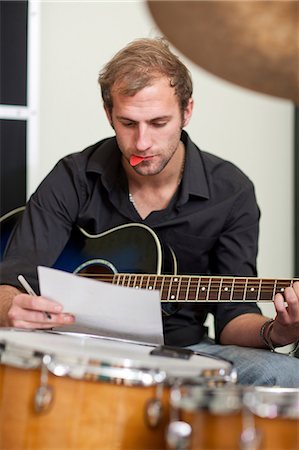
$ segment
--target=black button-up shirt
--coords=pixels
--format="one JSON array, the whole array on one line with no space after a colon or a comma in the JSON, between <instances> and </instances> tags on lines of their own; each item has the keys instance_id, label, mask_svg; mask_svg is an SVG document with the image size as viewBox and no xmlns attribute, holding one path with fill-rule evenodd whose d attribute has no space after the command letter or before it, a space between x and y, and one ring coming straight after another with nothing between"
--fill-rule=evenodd
<instances>
[{"instance_id":1,"label":"black button-up shirt","mask_svg":"<svg viewBox=\"0 0 299 450\"><path fill-rule=\"evenodd\" d=\"M5 259L1 266L1 283L18 286L17 275L22 273L38 292L38 283L36 269L38 265L53 266L69 239L72 229L79 226L91 234L98 234L120 225L135 222L147 225L158 235L166 256L170 247L175 255L178 274L206 274L242 276L256 276L256 265L259 213L252 182L233 164L206 152L200 151L190 139L184 130L181 137L186 149L184 173L179 189L166 209L153 212L143 221L129 199L127 179L121 164L121 155L115 137L103 140L80 152L72 154L60 160L31 197L24 213L7 250ZM167 316L163 315L165 342L172 345L189 345L199 342L205 333L204 322L209 311L215 316L215 335L217 341L225 325L236 316L250 312L261 312L254 303L189 303L183 304L179 311ZM171 270L170 258L166 257L164 267L167 272Z\"/></svg>"}]
</instances>

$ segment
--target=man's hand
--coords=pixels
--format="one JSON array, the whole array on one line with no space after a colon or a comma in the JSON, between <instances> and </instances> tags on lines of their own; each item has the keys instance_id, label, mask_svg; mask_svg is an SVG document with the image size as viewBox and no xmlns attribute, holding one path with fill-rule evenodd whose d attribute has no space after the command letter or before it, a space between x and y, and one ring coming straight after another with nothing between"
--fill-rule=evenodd
<instances>
[{"instance_id":1,"label":"man's hand","mask_svg":"<svg viewBox=\"0 0 299 450\"><path fill-rule=\"evenodd\" d=\"M299 340L299 282L295 282L292 289L290 286L285 289L283 294L279 293L275 296L274 302L277 315L276 315L271 334L271 339L274 344L282 346L295 342Z\"/></svg>"},{"instance_id":2,"label":"man's hand","mask_svg":"<svg viewBox=\"0 0 299 450\"><path fill-rule=\"evenodd\" d=\"M63 307L58 302L39 296L33 296L21 293L18 289L10 286L1 286L0 290L1 306L1 325L10 327L34 329L35 328L40 328L45 329L68 324L71 324L75 322L75 317L71 314L63 312Z\"/></svg>"}]
</instances>

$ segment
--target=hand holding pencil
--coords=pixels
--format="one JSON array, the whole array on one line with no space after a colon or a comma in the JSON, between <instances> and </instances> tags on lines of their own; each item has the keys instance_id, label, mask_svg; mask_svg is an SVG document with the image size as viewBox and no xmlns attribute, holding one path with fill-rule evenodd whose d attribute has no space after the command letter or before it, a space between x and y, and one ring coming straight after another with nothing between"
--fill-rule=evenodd
<instances>
[{"instance_id":1,"label":"hand holding pencil","mask_svg":"<svg viewBox=\"0 0 299 450\"><path fill-rule=\"evenodd\" d=\"M63 308L61 304L53 300L38 296L23 276L19 274L18 279L26 293L20 293L14 296L8 314L9 325L16 328L44 329L56 327L68 324L72 324L75 322L75 318L72 314L66 313L62 311Z\"/></svg>"}]
</instances>

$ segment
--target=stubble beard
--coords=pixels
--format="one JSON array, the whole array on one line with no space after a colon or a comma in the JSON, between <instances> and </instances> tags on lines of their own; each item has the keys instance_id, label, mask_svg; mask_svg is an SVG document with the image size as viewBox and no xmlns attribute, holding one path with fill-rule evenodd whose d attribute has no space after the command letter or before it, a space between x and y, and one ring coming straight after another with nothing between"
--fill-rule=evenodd
<instances>
[{"instance_id":1,"label":"stubble beard","mask_svg":"<svg viewBox=\"0 0 299 450\"><path fill-rule=\"evenodd\" d=\"M151 161L144 160L139 164L133 167L133 168L137 174L145 176L152 176L160 174L165 168L167 166L178 150L180 145L180 139L179 139L174 150L173 150L156 165L152 170L150 169L151 165ZM159 153L163 155L163 152ZM148 168L148 170L144 169Z\"/></svg>"}]
</instances>

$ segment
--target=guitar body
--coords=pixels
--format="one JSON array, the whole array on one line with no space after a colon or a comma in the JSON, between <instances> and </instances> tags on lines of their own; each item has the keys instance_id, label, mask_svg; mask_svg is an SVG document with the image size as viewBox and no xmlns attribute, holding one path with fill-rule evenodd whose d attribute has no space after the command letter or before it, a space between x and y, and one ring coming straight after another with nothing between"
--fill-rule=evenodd
<instances>
[{"instance_id":1,"label":"guitar body","mask_svg":"<svg viewBox=\"0 0 299 450\"><path fill-rule=\"evenodd\" d=\"M102 233L93 235L78 227L75 227L68 242L53 267L65 271L83 274L121 273L126 273L161 274L163 260L161 244L157 236L150 228L145 225L136 223L129 223L108 230ZM2 261L5 250L13 233L14 229L18 223L25 209L25 206L14 209L0 218L1 236L1 244L0 261ZM170 257L172 268L175 268L176 264L175 255L172 253Z\"/></svg>"},{"instance_id":2,"label":"guitar body","mask_svg":"<svg viewBox=\"0 0 299 450\"><path fill-rule=\"evenodd\" d=\"M162 258L162 252L159 240L153 231L145 225L135 223L131 223L116 227L98 235L91 235L80 228L74 229L70 239L54 266L55 268L76 273L103 273L107 272L116 273L141 273L148 274L152 273L161 274Z\"/></svg>"}]
</instances>

